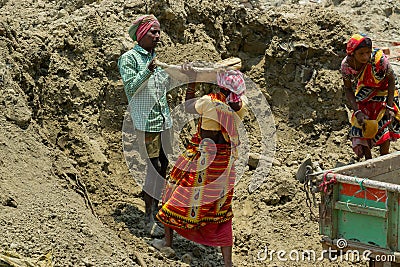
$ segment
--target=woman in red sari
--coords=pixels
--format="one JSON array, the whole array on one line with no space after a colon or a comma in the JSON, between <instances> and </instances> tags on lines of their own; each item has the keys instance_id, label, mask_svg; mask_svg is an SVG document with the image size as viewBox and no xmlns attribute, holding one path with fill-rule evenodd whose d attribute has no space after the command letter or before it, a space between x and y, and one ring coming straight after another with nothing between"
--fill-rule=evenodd
<instances>
[{"instance_id":1,"label":"woman in red sari","mask_svg":"<svg viewBox=\"0 0 400 267\"><path fill-rule=\"evenodd\" d=\"M389 153L390 141L396 141L400 136L400 119L397 78L385 54L379 49L373 49L371 39L364 35L354 34L348 42L346 50L347 55L343 60L341 66L341 71L343 79L346 96L350 104L354 111L351 121L352 125L350 132L350 137L352 141L352 147L357 156L360 158L372 159L371 148L375 146L380 146L380 155L384 155Z\"/></svg>"},{"instance_id":2,"label":"woman in red sari","mask_svg":"<svg viewBox=\"0 0 400 267\"><path fill-rule=\"evenodd\" d=\"M245 109L243 105L245 86L243 75L240 71L228 71L217 74L217 81L221 92L206 95L195 100L195 83L190 83L186 93L186 112L200 114L197 132L192 138L184 153L178 159L170 174L163 199L163 205L156 217L164 224L165 234L165 239L152 242L156 248L171 247L173 231L190 240L205 245L221 247L224 263L226 267L232 266L232 247L233 243L232 228L232 220L233 216L231 204L233 195L235 179L234 161L237 157L237 148L239 141L237 126L244 114Z\"/></svg>"}]
</instances>

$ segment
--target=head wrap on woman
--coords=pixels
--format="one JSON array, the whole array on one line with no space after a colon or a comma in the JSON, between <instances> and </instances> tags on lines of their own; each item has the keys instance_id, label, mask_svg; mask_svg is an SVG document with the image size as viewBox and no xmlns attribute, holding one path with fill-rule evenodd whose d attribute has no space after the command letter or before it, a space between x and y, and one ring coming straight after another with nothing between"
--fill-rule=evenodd
<instances>
[{"instance_id":1,"label":"head wrap on woman","mask_svg":"<svg viewBox=\"0 0 400 267\"><path fill-rule=\"evenodd\" d=\"M369 39L369 40L371 39L364 34L354 34L350 39L347 44L346 51L347 55L352 55L354 52L358 47L364 40Z\"/></svg>"},{"instance_id":2,"label":"head wrap on woman","mask_svg":"<svg viewBox=\"0 0 400 267\"><path fill-rule=\"evenodd\" d=\"M227 98L227 102L239 102L240 100L240 96L243 95L246 89L245 81L242 73L238 70L230 70L228 71L218 72L217 75L217 83L219 87L224 88L230 91L231 92L229 96Z\"/></svg>"},{"instance_id":3,"label":"head wrap on woman","mask_svg":"<svg viewBox=\"0 0 400 267\"><path fill-rule=\"evenodd\" d=\"M160 25L158 20L157 19L154 15L150 14L151 15L144 15L137 18L129 29L128 31L130 36L133 41L140 41L143 37L150 29L154 24L156 24Z\"/></svg>"}]
</instances>

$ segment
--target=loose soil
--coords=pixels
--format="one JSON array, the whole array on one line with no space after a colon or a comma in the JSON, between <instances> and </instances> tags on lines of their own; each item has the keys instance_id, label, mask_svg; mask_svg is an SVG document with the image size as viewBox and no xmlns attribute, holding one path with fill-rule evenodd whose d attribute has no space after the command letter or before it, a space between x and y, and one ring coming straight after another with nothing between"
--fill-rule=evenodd
<instances>
[{"instance_id":1,"label":"loose soil","mask_svg":"<svg viewBox=\"0 0 400 267\"><path fill-rule=\"evenodd\" d=\"M248 152L253 156L262 153L263 145L268 147L268 155L273 157L272 163L256 169L247 165L242 168L243 174L235 189L233 230L234 234L233 260L236 266L367 266L366 262L315 261L280 261L276 255L271 259L261 260L266 247L270 250L298 251L313 250L318 254L322 251L317 221L310 215L319 213L316 206L308 207L302 185L294 178L299 166L308 156L324 170L355 161L347 135L349 129L344 92L339 71L341 59L345 56L345 43L354 32L367 32L377 46L391 46L385 40L398 40L400 35L400 1L328 0L317 1L295 0L255 1L189 0L128 1L60 0L49 1L35 0L0 0L0 255L10 252L26 259L33 259L50 252L55 266L140 266L143 262L149 266L222 266L222 256L217 248L205 247L177 237L174 244L176 256L170 258L149 246L151 239L143 231L144 204L140 197L141 186L136 182L144 177L143 170L126 163L123 151L122 130L127 103L117 66L119 56L134 46L127 33L128 27L139 14L153 13L160 19L162 30L162 41L157 50L159 61L171 64L180 64L186 61L214 62L231 57L241 57L245 75L254 82L268 104L265 108L273 118L266 137L252 114L245 118L245 127L249 137ZM180 105L182 89L177 88L170 96L172 106ZM263 182L252 190L248 190L253 177ZM392 59L397 75L399 61ZM391 147L391 153L399 149L398 142ZM183 139L190 134L190 128L183 131ZM392 56L397 47L391 47Z\"/></svg>"}]
</instances>

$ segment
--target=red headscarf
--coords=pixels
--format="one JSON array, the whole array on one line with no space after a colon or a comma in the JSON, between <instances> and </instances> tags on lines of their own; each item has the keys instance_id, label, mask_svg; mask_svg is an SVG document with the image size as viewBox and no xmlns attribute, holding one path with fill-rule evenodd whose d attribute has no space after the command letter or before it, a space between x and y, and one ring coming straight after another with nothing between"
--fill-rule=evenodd
<instances>
[{"instance_id":1,"label":"red headscarf","mask_svg":"<svg viewBox=\"0 0 400 267\"><path fill-rule=\"evenodd\" d=\"M156 24L160 25L159 22L155 16L151 14L152 15L144 15L139 17L134 21L132 26L128 29L129 34L133 41L140 41L143 37L150 29L154 24Z\"/></svg>"},{"instance_id":2,"label":"red headscarf","mask_svg":"<svg viewBox=\"0 0 400 267\"><path fill-rule=\"evenodd\" d=\"M365 35L357 34L354 34L350 39L347 44L346 51L347 55L352 55L358 46L367 38L369 38Z\"/></svg>"}]
</instances>

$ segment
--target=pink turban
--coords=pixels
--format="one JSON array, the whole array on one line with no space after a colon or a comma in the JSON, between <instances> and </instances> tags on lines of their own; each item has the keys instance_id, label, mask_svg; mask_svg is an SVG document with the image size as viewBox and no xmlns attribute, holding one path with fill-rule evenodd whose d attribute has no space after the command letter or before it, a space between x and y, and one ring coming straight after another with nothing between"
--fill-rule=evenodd
<instances>
[{"instance_id":1,"label":"pink turban","mask_svg":"<svg viewBox=\"0 0 400 267\"><path fill-rule=\"evenodd\" d=\"M139 17L135 20L131 26L128 31L130 36L133 41L140 41L144 35L148 32L153 25L156 24L160 25L159 22L155 16L151 14L152 15L144 15Z\"/></svg>"},{"instance_id":2,"label":"pink turban","mask_svg":"<svg viewBox=\"0 0 400 267\"><path fill-rule=\"evenodd\" d=\"M217 73L217 83L219 87L224 88L230 91L232 91L231 92L227 99L227 102L239 102L240 100L240 96L244 94L246 87L244 78L243 73L242 73L238 70L228 70L230 71L226 71Z\"/></svg>"}]
</instances>

